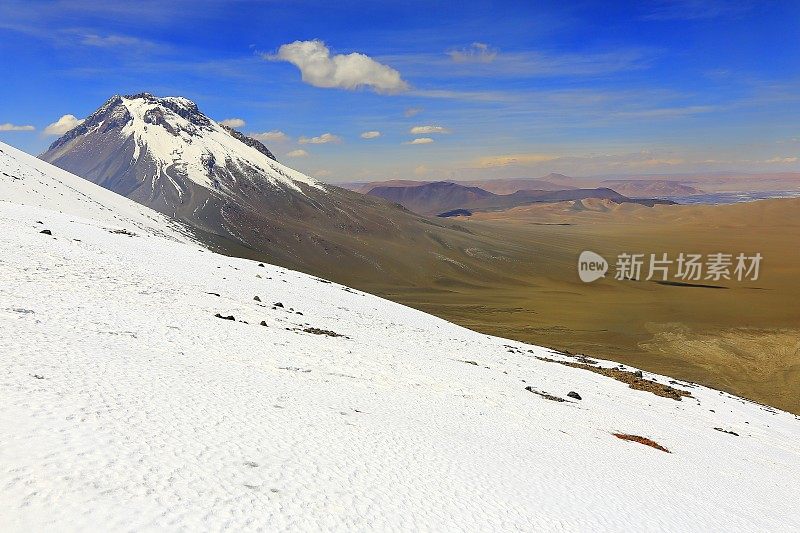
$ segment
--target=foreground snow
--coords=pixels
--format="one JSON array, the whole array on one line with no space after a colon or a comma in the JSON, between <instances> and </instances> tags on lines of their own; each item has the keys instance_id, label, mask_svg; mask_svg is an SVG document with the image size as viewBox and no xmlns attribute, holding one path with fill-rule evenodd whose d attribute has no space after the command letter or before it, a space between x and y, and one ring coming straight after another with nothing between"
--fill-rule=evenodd
<instances>
[{"instance_id":1,"label":"foreground snow","mask_svg":"<svg viewBox=\"0 0 800 533\"><path fill-rule=\"evenodd\" d=\"M90 219L97 223L105 223L119 229L134 231L150 236L156 236L186 242L187 240L183 227L167 217L103 188L8 145L0 142L0 200L17 204L37 207Z\"/></svg>"},{"instance_id":2,"label":"foreground snow","mask_svg":"<svg viewBox=\"0 0 800 533\"><path fill-rule=\"evenodd\" d=\"M150 228L148 210L123 200L114 209L133 209L121 223L104 209L77 212L27 200L21 179L14 187L0 174L0 413L0 530L365 530L798 530L800 526L800 422L796 417L705 388L676 385L693 396L679 401L636 390L605 376L535 358L573 359L543 349L475 333L412 309L292 271L212 254L185 240L175 228ZM0 144L0 170L29 164ZM613 437L617 432L650 438L672 453ZM91 205L112 201L98 187L90 186ZM570 401L556 402L526 390L526 386ZM567 398L569 391L577 391L583 400ZM669 379L644 373L666 385Z\"/></svg>"}]
</instances>

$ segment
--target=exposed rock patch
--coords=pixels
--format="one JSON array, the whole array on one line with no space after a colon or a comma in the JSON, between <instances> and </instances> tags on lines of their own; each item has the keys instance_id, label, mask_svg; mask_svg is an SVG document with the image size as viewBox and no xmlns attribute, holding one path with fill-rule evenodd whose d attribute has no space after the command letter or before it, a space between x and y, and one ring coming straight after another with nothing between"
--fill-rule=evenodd
<instances>
[{"instance_id":1,"label":"exposed rock patch","mask_svg":"<svg viewBox=\"0 0 800 533\"><path fill-rule=\"evenodd\" d=\"M654 441L648 438L635 435L618 433L613 433L614 436L620 439L628 441L635 442L648 446L667 453L671 453L668 449L660 445Z\"/></svg>"}]
</instances>

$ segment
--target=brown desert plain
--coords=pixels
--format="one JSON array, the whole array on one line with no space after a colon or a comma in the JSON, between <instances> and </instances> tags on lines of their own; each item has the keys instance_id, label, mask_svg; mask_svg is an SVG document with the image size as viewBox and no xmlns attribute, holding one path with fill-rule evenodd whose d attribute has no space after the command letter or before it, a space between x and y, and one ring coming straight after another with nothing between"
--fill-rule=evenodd
<instances>
[{"instance_id":1,"label":"brown desert plain","mask_svg":"<svg viewBox=\"0 0 800 533\"><path fill-rule=\"evenodd\" d=\"M632 204L615 204L600 200L533 205L457 219L457 223L483 241L496 243L495 249L507 252L483 260L480 277L469 267L476 258L467 249L463 265L451 258L453 269L406 286L372 280L352 281L356 286L482 332L630 364L651 371L708 385L795 413L800 413L800 199L780 199L728 205L659 205L651 208ZM613 275L616 256L621 253L665 254L674 259L680 253L760 253L763 257L758 281L701 281L689 283L716 287L668 285L652 281L616 281ZM589 284L579 281L576 262L582 250L592 250L608 259L611 270L605 278Z\"/></svg>"}]
</instances>

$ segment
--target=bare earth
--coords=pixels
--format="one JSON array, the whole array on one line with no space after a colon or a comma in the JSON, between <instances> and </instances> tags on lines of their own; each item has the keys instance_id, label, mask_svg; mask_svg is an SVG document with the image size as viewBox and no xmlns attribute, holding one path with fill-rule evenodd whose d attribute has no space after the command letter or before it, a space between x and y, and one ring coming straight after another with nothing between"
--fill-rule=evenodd
<instances>
[{"instance_id":1,"label":"bare earth","mask_svg":"<svg viewBox=\"0 0 800 533\"><path fill-rule=\"evenodd\" d=\"M800 414L800 215L800 199L784 199L722 206L655 206L618 205L594 201L528 206L497 213L480 213L457 222L483 239L493 239L505 254L488 258L478 282L468 262L445 275L414 286L400 287L369 283L368 290L482 332L618 361L721 389ZM668 253L673 260L680 253L761 253L764 258L758 281L693 282L725 287L711 288L665 285L650 281L618 281L613 278L615 257L620 253ZM577 277L577 257L583 249L600 253L612 264L609 276L588 285Z\"/></svg>"}]
</instances>

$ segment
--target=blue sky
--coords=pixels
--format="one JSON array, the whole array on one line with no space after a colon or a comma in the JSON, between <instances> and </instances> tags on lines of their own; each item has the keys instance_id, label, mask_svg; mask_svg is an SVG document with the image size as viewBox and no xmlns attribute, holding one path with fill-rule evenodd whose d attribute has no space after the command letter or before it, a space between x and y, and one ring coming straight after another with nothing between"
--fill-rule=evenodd
<instances>
[{"instance_id":1,"label":"blue sky","mask_svg":"<svg viewBox=\"0 0 800 533\"><path fill-rule=\"evenodd\" d=\"M800 2L698 0L615 2L487 2L211 1L56 1L4 0L0 5L0 140L33 153L42 152L64 128L91 113L112 95L142 92L189 97L211 118L243 120L240 131L259 136L286 164L329 181L511 177L538 176L554 171L577 175L705 172L723 170L783 172L800 170Z\"/></svg>"}]
</instances>

